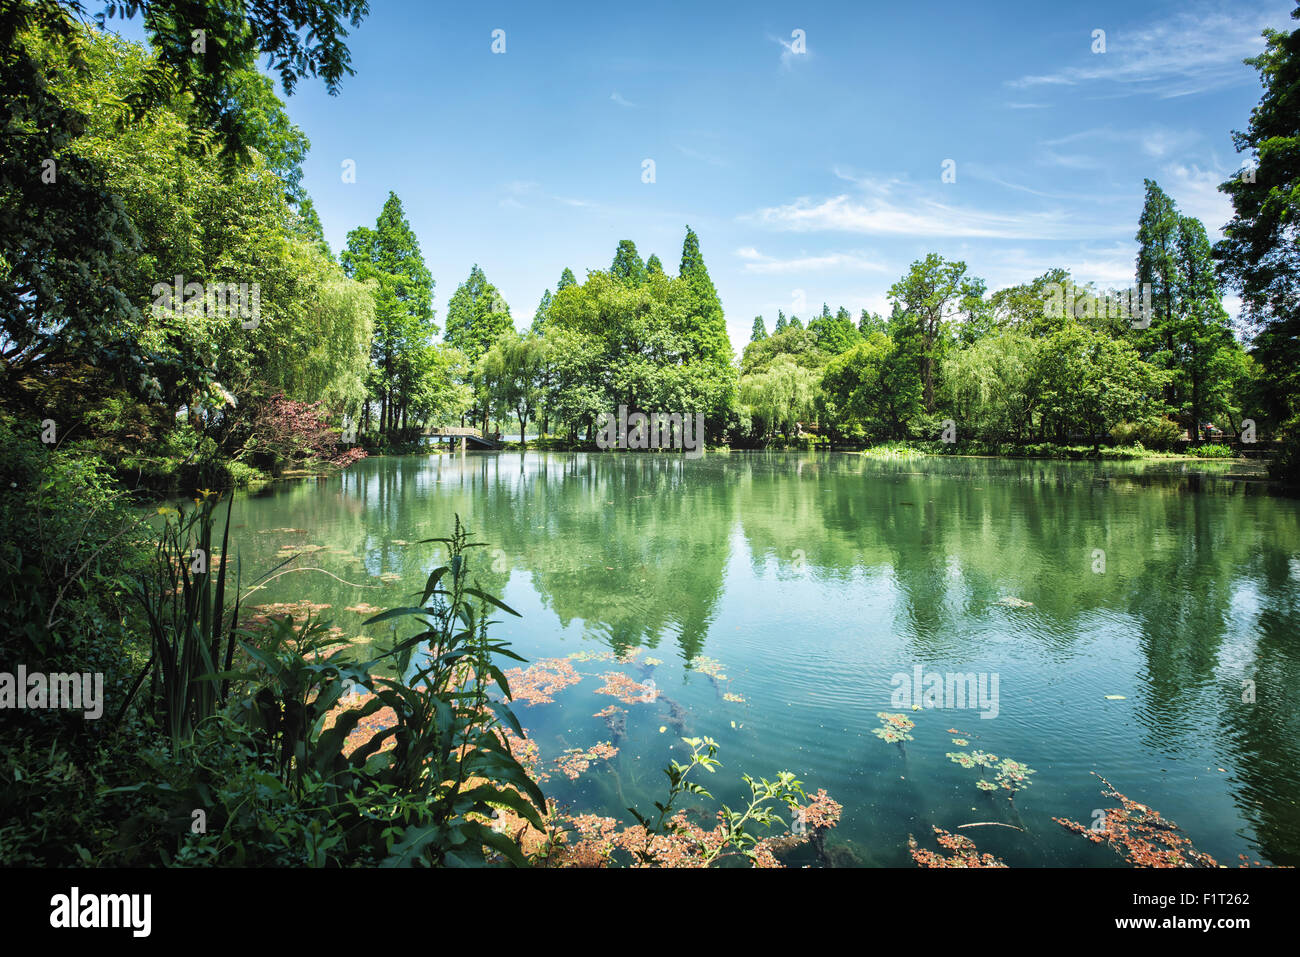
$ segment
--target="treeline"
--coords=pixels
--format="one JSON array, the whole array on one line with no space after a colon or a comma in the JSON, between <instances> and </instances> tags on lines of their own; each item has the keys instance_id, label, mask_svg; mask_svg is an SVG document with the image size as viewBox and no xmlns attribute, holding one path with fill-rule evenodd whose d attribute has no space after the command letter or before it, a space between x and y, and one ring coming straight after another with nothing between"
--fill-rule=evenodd
<instances>
[{"instance_id":1,"label":"treeline","mask_svg":"<svg viewBox=\"0 0 1300 957\"><path fill-rule=\"evenodd\" d=\"M744 354L740 390L747 440L761 445L812 429L834 440L975 439L991 442L1141 442L1149 447L1168 447L1185 431L1193 440L1209 435L1209 426L1240 435L1243 418L1271 424L1260 393L1260 367L1246 353L1232 332L1203 224L1182 214L1156 183L1147 180L1146 201L1138 231L1137 288L1107 291L1076 282L1065 268L1053 269L1029 282L987 294L984 281L969 274L967 264L932 254L916 262L889 291L892 310L887 319L863 310L856 324L843 307L833 315L827 306L806 324L779 313L771 336L759 316Z\"/></svg>"},{"instance_id":2,"label":"treeline","mask_svg":"<svg viewBox=\"0 0 1300 957\"><path fill-rule=\"evenodd\" d=\"M621 241L608 270L590 270L582 283L565 267L553 292L545 290L528 329L519 331L506 301L477 264L449 299L442 342L430 303L434 284L397 197L391 193L375 227L351 231L342 264L355 279L379 283L367 397L359 411L361 432L383 446L411 440L425 424L458 420L487 432L500 425L515 425L523 443L530 423L573 444L591 441L599 416L618 407L705 415L715 439L721 436L735 407L736 372L722 308L700 251L697 234L687 227L677 277L667 275L657 255L643 261L632 240Z\"/></svg>"},{"instance_id":3,"label":"treeline","mask_svg":"<svg viewBox=\"0 0 1300 957\"><path fill-rule=\"evenodd\" d=\"M380 452L411 448L429 424L472 424L486 431L535 429L575 446L591 442L598 417L626 404L630 411L704 414L708 441L745 447L902 439L1171 445L1180 434L1283 437L1283 463L1296 462L1300 258L1293 229L1300 135L1284 96L1297 71L1297 34L1269 33L1267 52L1255 60L1267 90L1237 145L1252 152L1248 167L1223 186L1237 211L1219 247L1150 180L1137 230L1136 289L1150 289L1149 311L1120 313L1061 268L992 295L964 264L929 254L889 289L889 316L823 309L806 321L778 314L770 336L760 316L737 368L718 295L689 226L675 277L624 239L607 269L589 270L581 284L567 268L524 329L478 265L450 296L441 325L434 307L435 282L397 196L391 192L373 226L355 227L335 258L300 180L309 144L240 40L211 44L194 63L175 50L180 12L150 21L150 49L80 25L63 0L8 5L0 22L4 96L14 118L0 132L0 401L18 431L76 442L149 485L215 483L355 457L351 441ZM278 49L282 81L315 72L332 84L348 70L336 15L318 47L268 28L255 38ZM1221 304L1226 289L1240 293L1249 340L1242 346Z\"/></svg>"}]
</instances>

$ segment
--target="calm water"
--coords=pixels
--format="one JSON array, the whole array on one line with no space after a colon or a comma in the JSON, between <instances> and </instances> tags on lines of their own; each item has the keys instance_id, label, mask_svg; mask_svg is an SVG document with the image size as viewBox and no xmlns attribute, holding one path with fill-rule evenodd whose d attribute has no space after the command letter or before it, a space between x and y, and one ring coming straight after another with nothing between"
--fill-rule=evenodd
<instances>
[{"instance_id":1,"label":"calm water","mask_svg":"<svg viewBox=\"0 0 1300 957\"><path fill-rule=\"evenodd\" d=\"M246 579L293 551L305 551L291 567L326 569L282 574L252 600L266 603L310 599L350 635L366 637L358 605L404 605L443 555L416 540L447 534L457 513L483 542L477 576L524 617L503 621L498 632L529 660L640 647L639 664L575 659L584 681L557 693L555 703L516 706L552 774L543 789L571 808L629 818L622 808L663 797L663 765L686 754L680 733L716 737L724 767L705 783L723 801L739 802L742 773L771 777L785 768L844 804L844 818L829 843L839 864L906 865L909 832L933 848L930 827L999 820L1027 830L984 827L962 831L1013 866L1119 864L1116 854L1063 831L1052 815L1089 823L1104 800L1092 771L1179 824L1200 849L1231 865L1242 852L1268 863L1300 865L1300 734L1295 691L1300 677L1300 504L1227 476L1242 466L1060 463L943 459L879 462L848 454L711 454L693 461L670 455L469 454L365 460L337 478L274 487L237 503L234 532ZM896 707L891 676L923 672L983 674L998 680L997 717L982 718L980 709ZM977 748L1023 762L1037 771L1013 803L975 788L979 775L944 756ZM571 781L549 764L564 750L612 739L597 711L612 703L629 709L618 756ZM660 699L630 705L593 692L611 669L656 685ZM917 724L903 750L874 736L878 711L903 711ZM704 655L723 679L687 666Z\"/></svg>"}]
</instances>

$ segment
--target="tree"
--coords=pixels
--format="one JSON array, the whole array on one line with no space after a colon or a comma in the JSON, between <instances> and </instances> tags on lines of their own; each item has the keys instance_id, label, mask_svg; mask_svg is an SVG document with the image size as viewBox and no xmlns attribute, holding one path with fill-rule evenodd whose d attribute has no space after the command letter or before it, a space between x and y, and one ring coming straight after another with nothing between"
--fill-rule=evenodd
<instances>
[{"instance_id":1,"label":"tree","mask_svg":"<svg viewBox=\"0 0 1300 957\"><path fill-rule=\"evenodd\" d=\"M482 269L475 264L466 280L460 284L448 302L445 341L462 351L470 362L475 362L503 334L513 328L508 306L494 285L488 281Z\"/></svg>"},{"instance_id":2,"label":"tree","mask_svg":"<svg viewBox=\"0 0 1300 957\"><path fill-rule=\"evenodd\" d=\"M858 326L858 330L862 338L867 338L874 332L885 332L888 325L882 316L870 312L864 307L861 311Z\"/></svg>"},{"instance_id":3,"label":"tree","mask_svg":"<svg viewBox=\"0 0 1300 957\"><path fill-rule=\"evenodd\" d=\"M966 276L966 263L958 261L949 262L933 252L924 259L913 262L906 276L890 288L889 297L908 318L904 333L912 339L923 385L923 400L926 413L931 414L935 411L936 383L935 370L943 349L950 324L962 317L969 318L983 310L984 284L982 280Z\"/></svg>"},{"instance_id":4,"label":"tree","mask_svg":"<svg viewBox=\"0 0 1300 957\"><path fill-rule=\"evenodd\" d=\"M848 351L831 360L823 373L822 384L828 416L835 422L859 423L868 433L882 433L891 438L901 437L907 433L907 424L920 408L921 383L913 365L888 336L878 330Z\"/></svg>"},{"instance_id":5,"label":"tree","mask_svg":"<svg viewBox=\"0 0 1300 957\"><path fill-rule=\"evenodd\" d=\"M56 69L87 79L87 33L75 28L51 2L39 5L7 3L0 19L0 89L7 116L0 128L0 324L0 357L3 361L6 391L12 391L18 379L38 374L42 367L107 354L120 363L135 360L133 345L142 320L137 296L123 264L140 242L120 198L112 191L106 164L88 159L74 144L92 123L92 111L78 109L50 83Z\"/></svg>"},{"instance_id":6,"label":"tree","mask_svg":"<svg viewBox=\"0 0 1300 957\"><path fill-rule=\"evenodd\" d=\"M774 335L785 331L788 325L786 318L782 310L778 310L778 317L774 327Z\"/></svg>"},{"instance_id":7,"label":"tree","mask_svg":"<svg viewBox=\"0 0 1300 957\"><path fill-rule=\"evenodd\" d=\"M1043 341L1035 360L1033 377L1039 384L1044 427L1053 429L1057 440L1064 443L1075 433L1091 439L1095 448L1099 448L1101 439L1119 422L1151 415L1153 408L1158 408L1158 396L1171 374L1144 362L1132 344L1074 323L1054 333Z\"/></svg>"},{"instance_id":8,"label":"tree","mask_svg":"<svg viewBox=\"0 0 1300 957\"><path fill-rule=\"evenodd\" d=\"M954 416L973 432L994 441L1022 438L1031 425L1038 398L1038 384L1034 378L1037 343L1024 330L1009 326L952 352L943 359L943 381L951 402Z\"/></svg>"},{"instance_id":9,"label":"tree","mask_svg":"<svg viewBox=\"0 0 1300 957\"><path fill-rule=\"evenodd\" d=\"M740 381L740 401L748 407L751 418L761 424L761 436L765 442L779 430L787 439L802 423L811 421L815 414L815 406L820 380L819 373L798 365L789 356L782 356L763 372L742 377Z\"/></svg>"},{"instance_id":10,"label":"tree","mask_svg":"<svg viewBox=\"0 0 1300 957\"><path fill-rule=\"evenodd\" d=\"M750 341L755 342L767 338L767 334L764 321L762 315L758 315L754 318Z\"/></svg>"},{"instance_id":11,"label":"tree","mask_svg":"<svg viewBox=\"0 0 1300 957\"><path fill-rule=\"evenodd\" d=\"M565 267L557 284L556 290L557 294L567 288L577 285L574 275L569 267Z\"/></svg>"},{"instance_id":12,"label":"tree","mask_svg":"<svg viewBox=\"0 0 1300 957\"><path fill-rule=\"evenodd\" d=\"M763 371L783 355L791 357L796 363L806 368L820 370L831 357L820 345L811 331L800 328L788 327L761 340L752 341L746 345L741 362L742 371L747 374Z\"/></svg>"},{"instance_id":13,"label":"tree","mask_svg":"<svg viewBox=\"0 0 1300 957\"><path fill-rule=\"evenodd\" d=\"M1178 320L1174 335L1180 347L1178 374L1185 382L1188 435L1197 436L1211 409L1226 410L1231 404L1228 394L1234 380L1236 364L1220 353L1241 351L1231 330L1212 262L1212 251L1204 226L1195 217L1180 217L1177 238L1178 276Z\"/></svg>"},{"instance_id":14,"label":"tree","mask_svg":"<svg viewBox=\"0 0 1300 957\"><path fill-rule=\"evenodd\" d=\"M633 241L624 239L619 242L610 270L610 274L617 279L635 284L643 283L647 277L646 267L638 253Z\"/></svg>"},{"instance_id":15,"label":"tree","mask_svg":"<svg viewBox=\"0 0 1300 957\"><path fill-rule=\"evenodd\" d=\"M512 330L500 337L480 359L477 377L483 384L483 388L494 408L509 411L516 415L519 423L521 447L526 445L525 435L527 423L532 420L540 404L544 401L543 374L546 367L549 348L547 340L532 334L520 336Z\"/></svg>"},{"instance_id":16,"label":"tree","mask_svg":"<svg viewBox=\"0 0 1300 957\"><path fill-rule=\"evenodd\" d=\"M340 258L347 275L364 282L374 281L375 329L371 347L371 394L381 401L378 433L391 436L405 421L411 396L418 387L418 370L425 366L424 353L432 347L432 337L438 332L432 309L433 279L423 260L417 239L407 221L399 198L391 191L373 229L361 226L348 233L347 246Z\"/></svg>"},{"instance_id":17,"label":"tree","mask_svg":"<svg viewBox=\"0 0 1300 957\"><path fill-rule=\"evenodd\" d=\"M181 0L114 0L95 18L102 28L116 15L129 20L139 15L157 59L150 63L129 99L137 113L187 92L193 99L196 119L219 136L229 156L243 156L256 141L255 119L244 110L239 79L255 68L257 56L265 54L277 73L286 94L293 94L299 78L321 76L330 95L337 95L343 76L353 74L345 41L347 26L358 27L368 12L368 0L259 0L255 3L222 4L219 13L210 4ZM52 7L56 2L79 17L83 15L81 0L37 0L41 6ZM197 31L202 31L202 47L195 50Z\"/></svg>"},{"instance_id":18,"label":"tree","mask_svg":"<svg viewBox=\"0 0 1300 957\"><path fill-rule=\"evenodd\" d=\"M657 255L652 254L646 262L646 269L647 275L665 275L662 263Z\"/></svg>"},{"instance_id":19,"label":"tree","mask_svg":"<svg viewBox=\"0 0 1300 957\"><path fill-rule=\"evenodd\" d=\"M1259 56L1245 61L1259 71L1264 90L1244 132L1232 132L1237 151L1253 151L1254 161L1218 188L1232 200L1234 213L1214 251L1224 281L1241 295L1243 317L1255 328L1254 352L1264 369L1267 400L1273 414L1282 419L1300 412L1300 259L1300 103L1300 28L1289 33L1265 30L1266 48ZM1299 6L1290 15L1300 21ZM1289 434L1300 435L1300 430L1291 429Z\"/></svg>"},{"instance_id":20,"label":"tree","mask_svg":"<svg viewBox=\"0 0 1300 957\"><path fill-rule=\"evenodd\" d=\"M494 285L489 282L479 266L475 264L466 280L458 286L448 303L445 341L462 352L471 368L476 368L478 361L499 338L515 330L508 306ZM482 416L483 432L487 432L490 407L490 395L477 389L477 407Z\"/></svg>"},{"instance_id":21,"label":"tree","mask_svg":"<svg viewBox=\"0 0 1300 957\"><path fill-rule=\"evenodd\" d=\"M544 292L537 308L532 322L531 329L534 333L543 334L552 301L551 291L547 288Z\"/></svg>"},{"instance_id":22,"label":"tree","mask_svg":"<svg viewBox=\"0 0 1300 957\"><path fill-rule=\"evenodd\" d=\"M678 278L688 285L691 322L686 334L693 356L719 366L730 366L733 361L733 352L727 332L723 309L704 262L696 233L688 226L684 241Z\"/></svg>"},{"instance_id":23,"label":"tree","mask_svg":"<svg viewBox=\"0 0 1300 957\"><path fill-rule=\"evenodd\" d=\"M1154 314L1150 318L1150 325L1139 332L1137 339L1142 358L1168 370L1176 364L1178 351L1176 341L1175 310L1180 282L1177 244L1180 217L1174 202L1153 180L1144 180L1146 193L1138 230L1137 282L1140 290L1144 284L1150 284ZM1165 397L1167 403L1177 409L1179 401L1171 376Z\"/></svg>"},{"instance_id":24,"label":"tree","mask_svg":"<svg viewBox=\"0 0 1300 957\"><path fill-rule=\"evenodd\" d=\"M829 354L837 355L846 351L858 343L861 337L847 309L841 307L833 317L824 303L822 315L809 323L809 331L813 332L819 345Z\"/></svg>"}]
</instances>

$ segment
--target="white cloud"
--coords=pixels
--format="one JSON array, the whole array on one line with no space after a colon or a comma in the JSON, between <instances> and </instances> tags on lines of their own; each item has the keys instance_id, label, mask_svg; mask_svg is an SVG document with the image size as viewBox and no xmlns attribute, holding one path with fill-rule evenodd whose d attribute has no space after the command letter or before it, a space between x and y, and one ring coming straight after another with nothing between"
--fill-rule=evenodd
<instances>
[{"instance_id":1,"label":"white cloud","mask_svg":"<svg viewBox=\"0 0 1300 957\"><path fill-rule=\"evenodd\" d=\"M858 253L832 253L821 255L809 255L780 259L762 254L753 247L744 247L736 250L736 255L746 261L743 267L744 272L759 274L778 274L799 273L829 269L883 272L887 268L884 264Z\"/></svg>"},{"instance_id":2,"label":"white cloud","mask_svg":"<svg viewBox=\"0 0 1300 957\"><path fill-rule=\"evenodd\" d=\"M1182 213L1201 220L1212 239L1221 235L1221 229L1232 218L1233 208L1230 199L1218 190L1219 184L1226 180L1230 174L1213 169L1202 169L1196 165L1171 164L1164 168L1161 186L1174 200Z\"/></svg>"},{"instance_id":3,"label":"white cloud","mask_svg":"<svg viewBox=\"0 0 1300 957\"><path fill-rule=\"evenodd\" d=\"M1061 209L1042 212L1000 213L949 204L914 194L901 203L893 198L897 183L863 184L868 195L857 197L843 194L818 201L804 196L788 204L764 208L740 218L744 221L783 231L801 232L834 231L879 235L954 237L976 237L1000 239L1055 239L1088 238L1116 233L1118 227L1088 223L1081 220L1076 209Z\"/></svg>"},{"instance_id":4,"label":"white cloud","mask_svg":"<svg viewBox=\"0 0 1300 957\"><path fill-rule=\"evenodd\" d=\"M611 94L610 99L618 105L628 108L636 108L637 105L628 100L616 91Z\"/></svg>"},{"instance_id":5,"label":"white cloud","mask_svg":"<svg viewBox=\"0 0 1300 957\"><path fill-rule=\"evenodd\" d=\"M1235 3L1217 10L1188 11L1132 30L1107 29L1107 52L1091 54L1088 37L1081 34L1079 44L1081 65L1070 66L1049 74L1023 76L1007 84L1019 89L1049 86L1074 86L1103 82L1117 85L1126 94L1147 93L1164 98L1189 95L1253 80L1255 73L1241 63L1243 58L1257 54L1265 45L1260 35L1265 26L1287 30L1288 10L1278 3L1268 10L1246 10L1243 4Z\"/></svg>"}]
</instances>

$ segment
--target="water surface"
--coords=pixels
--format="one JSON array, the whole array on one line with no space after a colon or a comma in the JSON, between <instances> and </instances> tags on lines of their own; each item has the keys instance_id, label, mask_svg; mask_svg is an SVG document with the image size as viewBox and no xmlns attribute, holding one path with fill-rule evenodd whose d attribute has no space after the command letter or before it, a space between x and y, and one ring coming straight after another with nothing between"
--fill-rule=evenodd
<instances>
[{"instance_id":1,"label":"water surface","mask_svg":"<svg viewBox=\"0 0 1300 957\"><path fill-rule=\"evenodd\" d=\"M246 579L296 551L295 571L276 578L252 600L269 603L309 599L349 635L373 639L387 624L361 629L365 606L405 605L443 555L418 539L447 535L457 513L482 542L475 575L524 617L504 620L497 631L529 660L582 654L573 664L587 677L546 704L516 706L550 773L543 790L574 809L630 818L622 808L663 797L665 763L686 756L680 733L716 737L724 767L706 782L722 801L739 802L742 773L771 777L784 768L845 806L830 845L839 864L908 865L906 837L977 821L1002 821L1026 830L986 827L963 831L1014 866L1119 864L1116 854L1062 830L1053 815L1091 823L1094 809L1113 806L1092 771L1179 824L1202 850L1231 865L1243 853L1267 863L1300 865L1300 750L1294 691L1300 679L1300 504L1235 477L1250 468L1222 463L1085 463L938 458L882 462L851 454L616 454L470 453L365 460L338 477L271 487L236 504L234 532ZM892 675L924 671L998 677L997 717L973 708L901 708L892 703ZM944 756L976 748L1021 761L1037 771L1013 803L975 788L979 775ZM629 710L618 756L571 781L549 763L563 751L612 739L600 711L612 703ZM611 669L656 684L655 701L628 704L594 692ZM917 725L903 748L872 735L880 711L904 711ZM627 664L592 659L603 650L637 657Z\"/></svg>"}]
</instances>

